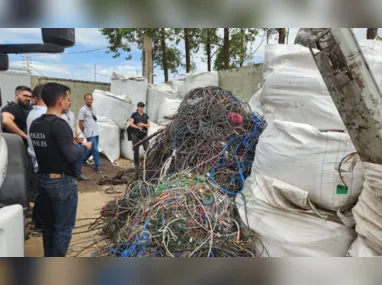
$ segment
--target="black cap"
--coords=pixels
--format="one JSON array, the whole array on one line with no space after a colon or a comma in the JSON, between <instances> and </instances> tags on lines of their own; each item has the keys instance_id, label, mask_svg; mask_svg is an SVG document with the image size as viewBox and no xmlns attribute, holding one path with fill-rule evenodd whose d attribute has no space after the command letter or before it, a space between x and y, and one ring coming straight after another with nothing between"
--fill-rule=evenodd
<instances>
[{"instance_id":1,"label":"black cap","mask_svg":"<svg viewBox=\"0 0 382 285\"><path fill-rule=\"evenodd\" d=\"M145 107L145 104L143 102L139 102L137 105L137 107Z\"/></svg>"}]
</instances>

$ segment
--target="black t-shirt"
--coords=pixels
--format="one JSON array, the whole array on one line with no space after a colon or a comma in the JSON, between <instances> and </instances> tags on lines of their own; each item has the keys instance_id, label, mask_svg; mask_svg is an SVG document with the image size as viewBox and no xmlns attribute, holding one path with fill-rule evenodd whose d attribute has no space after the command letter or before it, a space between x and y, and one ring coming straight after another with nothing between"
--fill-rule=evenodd
<instances>
[{"instance_id":1,"label":"black t-shirt","mask_svg":"<svg viewBox=\"0 0 382 285\"><path fill-rule=\"evenodd\" d=\"M29 134L31 138L39 168L39 173L43 173L47 174L51 173L60 174L65 173L72 176L76 176L76 165L78 160L81 159L87 150L85 146L75 145L73 141L73 133L68 123L55 115L45 114L32 122Z\"/></svg>"},{"instance_id":2,"label":"black t-shirt","mask_svg":"<svg viewBox=\"0 0 382 285\"><path fill-rule=\"evenodd\" d=\"M24 108L17 104L13 102L10 102L12 103L8 103L2 110L2 113L7 112L11 114L15 117L14 121L18 128L26 133L27 133L27 123L26 123L28 112L29 110L24 109ZM11 132L4 127L3 127L3 131L8 133Z\"/></svg>"},{"instance_id":3,"label":"black t-shirt","mask_svg":"<svg viewBox=\"0 0 382 285\"><path fill-rule=\"evenodd\" d=\"M138 112L134 112L131 116L130 118L134 119L134 124L137 125L140 123L147 124L148 120L149 120L149 116L145 113L144 112L141 116ZM143 127L143 132L138 129L132 128L133 132L137 135L139 136L143 136L147 134L147 130L149 130L145 127Z\"/></svg>"}]
</instances>

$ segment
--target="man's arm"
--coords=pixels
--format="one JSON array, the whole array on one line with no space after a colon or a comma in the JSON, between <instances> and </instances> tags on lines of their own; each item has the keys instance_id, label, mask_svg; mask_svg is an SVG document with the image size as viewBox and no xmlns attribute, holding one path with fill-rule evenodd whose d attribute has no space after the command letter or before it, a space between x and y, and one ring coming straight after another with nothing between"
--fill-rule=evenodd
<instances>
[{"instance_id":1,"label":"man's arm","mask_svg":"<svg viewBox=\"0 0 382 285\"><path fill-rule=\"evenodd\" d=\"M78 136L78 131L77 124L74 124L74 134L77 139Z\"/></svg>"},{"instance_id":2,"label":"man's arm","mask_svg":"<svg viewBox=\"0 0 382 285\"><path fill-rule=\"evenodd\" d=\"M73 141L73 134L71 129L67 123L63 124L61 122L57 122L52 130L54 130L54 135L56 138L56 142L66 161L72 165L76 165L77 161L86 153L87 149L91 149L91 142L84 143L81 147L76 146Z\"/></svg>"},{"instance_id":3,"label":"man's arm","mask_svg":"<svg viewBox=\"0 0 382 285\"><path fill-rule=\"evenodd\" d=\"M84 121L83 120L79 120L79 127L82 132L84 132Z\"/></svg>"},{"instance_id":4,"label":"man's arm","mask_svg":"<svg viewBox=\"0 0 382 285\"><path fill-rule=\"evenodd\" d=\"M78 131L77 124L74 124L74 140L76 144L81 143L85 140L82 138L78 137L79 135Z\"/></svg>"},{"instance_id":5,"label":"man's arm","mask_svg":"<svg viewBox=\"0 0 382 285\"><path fill-rule=\"evenodd\" d=\"M11 113L7 112L3 112L3 124L5 128L11 132L20 136L25 139L27 139L27 135L21 130L18 128L14 121L15 119L15 118Z\"/></svg>"}]
</instances>

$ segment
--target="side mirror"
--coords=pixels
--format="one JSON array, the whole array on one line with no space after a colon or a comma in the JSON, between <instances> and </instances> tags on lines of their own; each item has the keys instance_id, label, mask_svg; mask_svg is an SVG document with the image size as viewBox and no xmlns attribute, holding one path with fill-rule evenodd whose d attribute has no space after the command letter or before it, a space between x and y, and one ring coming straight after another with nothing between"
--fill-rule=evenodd
<instances>
[{"instance_id":1,"label":"side mirror","mask_svg":"<svg viewBox=\"0 0 382 285\"><path fill-rule=\"evenodd\" d=\"M46 43L58 45L65 48L74 46L75 42L75 29L73 28L42 28L42 38L44 43Z\"/></svg>"}]
</instances>

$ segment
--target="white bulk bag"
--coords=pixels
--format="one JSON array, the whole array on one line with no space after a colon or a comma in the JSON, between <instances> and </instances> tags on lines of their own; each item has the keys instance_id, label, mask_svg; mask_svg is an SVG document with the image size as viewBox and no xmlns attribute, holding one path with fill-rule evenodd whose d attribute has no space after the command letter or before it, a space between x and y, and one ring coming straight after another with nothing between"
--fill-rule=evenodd
<instances>
[{"instance_id":1,"label":"white bulk bag","mask_svg":"<svg viewBox=\"0 0 382 285\"><path fill-rule=\"evenodd\" d=\"M345 130L345 127L330 95L319 71L308 48L297 45L267 45L265 50L264 71L264 83L261 95L262 109L266 120L271 121L275 119L300 123L305 123L324 130L333 129Z\"/></svg>"},{"instance_id":2,"label":"white bulk bag","mask_svg":"<svg viewBox=\"0 0 382 285\"><path fill-rule=\"evenodd\" d=\"M284 181L309 193L309 199L318 206L332 210L336 210L344 206L355 204L362 190L363 178L363 171L362 164L356 155L351 156L341 164L341 175L348 188L346 192L340 185L344 185L338 173L338 168L341 161L346 156L356 151L348 134L340 132L321 132L310 125L275 120L269 124L260 137L256 150L255 160L252 167L252 171Z\"/></svg>"},{"instance_id":3,"label":"white bulk bag","mask_svg":"<svg viewBox=\"0 0 382 285\"><path fill-rule=\"evenodd\" d=\"M185 78L179 79L181 80L176 80L172 82L172 86L177 90L178 97L183 98L184 98L187 93L193 89L196 88L204 87L212 85L213 86L219 86L219 77L217 72L202 72L198 73L190 73L186 74Z\"/></svg>"},{"instance_id":4,"label":"white bulk bag","mask_svg":"<svg viewBox=\"0 0 382 285\"><path fill-rule=\"evenodd\" d=\"M362 238L358 237L357 238L353 243L349 249L347 255L349 257L374 257L378 256L375 252L367 247L362 240Z\"/></svg>"},{"instance_id":5,"label":"white bulk bag","mask_svg":"<svg viewBox=\"0 0 382 285\"><path fill-rule=\"evenodd\" d=\"M129 95L130 98L133 105L136 106L138 102L142 102L146 105L146 98L147 92L148 82L147 78L140 76L125 76L115 72L113 72L111 79L112 79L111 88L111 93L125 95Z\"/></svg>"},{"instance_id":6,"label":"white bulk bag","mask_svg":"<svg viewBox=\"0 0 382 285\"><path fill-rule=\"evenodd\" d=\"M106 157L113 163L120 158L120 128L111 120L107 118L103 117L97 117L97 123L99 131L99 148Z\"/></svg>"},{"instance_id":7,"label":"white bulk bag","mask_svg":"<svg viewBox=\"0 0 382 285\"><path fill-rule=\"evenodd\" d=\"M159 108L158 119L158 123L162 125L163 123L168 121L170 120L166 120L165 117L172 117L177 111L182 101L183 100L177 99L173 99L165 98L160 104ZM162 124L160 122L161 120Z\"/></svg>"},{"instance_id":8,"label":"white bulk bag","mask_svg":"<svg viewBox=\"0 0 382 285\"><path fill-rule=\"evenodd\" d=\"M23 209L21 205L13 205L0 208L0 257L24 257L24 241L25 226L23 213Z\"/></svg>"},{"instance_id":9,"label":"white bulk bag","mask_svg":"<svg viewBox=\"0 0 382 285\"><path fill-rule=\"evenodd\" d=\"M122 96L117 96L109 92L104 91L100 90L94 90L93 95L93 106L95 109L97 116L104 117L111 119L120 129L124 128L132 113L136 109L130 101L121 100Z\"/></svg>"},{"instance_id":10,"label":"white bulk bag","mask_svg":"<svg viewBox=\"0 0 382 285\"><path fill-rule=\"evenodd\" d=\"M382 88L382 44L380 41L376 40L362 40L358 42L360 46L368 64L376 81L376 82L380 89Z\"/></svg>"},{"instance_id":11,"label":"white bulk bag","mask_svg":"<svg viewBox=\"0 0 382 285\"><path fill-rule=\"evenodd\" d=\"M249 102L249 106L251 107L252 112L254 112L258 113L261 117L263 116L263 112L261 106L261 93L262 89L260 89L253 95Z\"/></svg>"},{"instance_id":12,"label":"white bulk bag","mask_svg":"<svg viewBox=\"0 0 382 285\"><path fill-rule=\"evenodd\" d=\"M147 95L147 100L146 111L149 117L149 120L156 123L158 119L159 111L161 102L166 98L171 99L176 99L177 94L176 90L169 85L167 84L160 84L156 85L149 85Z\"/></svg>"},{"instance_id":13,"label":"white bulk bag","mask_svg":"<svg viewBox=\"0 0 382 285\"><path fill-rule=\"evenodd\" d=\"M335 217L332 212L326 211L318 210L309 202L308 193L298 188L276 179L252 173L246 180L244 189L242 195L237 195L236 200L237 205L241 222L251 230L262 241L263 247L260 242L256 245L258 252L262 252L262 257L320 257L328 256L341 257L346 256L347 251L356 236L355 231L342 224L332 221Z\"/></svg>"},{"instance_id":14,"label":"white bulk bag","mask_svg":"<svg viewBox=\"0 0 382 285\"><path fill-rule=\"evenodd\" d=\"M356 205L352 210L356 224L356 230L358 234L362 239L364 245L377 255L382 256L382 165L363 162L365 174L365 180L362 192Z\"/></svg>"},{"instance_id":15,"label":"white bulk bag","mask_svg":"<svg viewBox=\"0 0 382 285\"><path fill-rule=\"evenodd\" d=\"M132 141L129 141L128 138L127 134L127 130L126 129L122 131L121 138L121 156L124 158L129 159L133 161L134 159L134 153L132 149L133 143L132 145ZM150 136L156 132L162 127L152 122L150 122L150 127L148 130L148 134L146 135ZM139 151L140 157L144 155L144 149L142 145L139 147Z\"/></svg>"}]
</instances>

